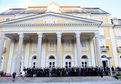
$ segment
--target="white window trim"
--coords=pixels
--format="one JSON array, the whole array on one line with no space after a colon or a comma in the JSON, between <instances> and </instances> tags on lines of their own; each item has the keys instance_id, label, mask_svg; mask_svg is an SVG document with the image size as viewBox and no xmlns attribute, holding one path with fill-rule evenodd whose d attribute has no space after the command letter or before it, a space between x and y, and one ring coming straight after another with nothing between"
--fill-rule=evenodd
<instances>
[{"instance_id":1,"label":"white window trim","mask_svg":"<svg viewBox=\"0 0 121 84\"><path fill-rule=\"evenodd\" d=\"M121 46L121 40L119 39L118 38L117 43L118 47Z\"/></svg>"},{"instance_id":2,"label":"white window trim","mask_svg":"<svg viewBox=\"0 0 121 84\"><path fill-rule=\"evenodd\" d=\"M37 51L37 47L35 48L35 43L37 43L36 45L38 45L37 41L38 40L33 40L32 48L32 52L36 52Z\"/></svg>"},{"instance_id":3,"label":"white window trim","mask_svg":"<svg viewBox=\"0 0 121 84\"><path fill-rule=\"evenodd\" d=\"M81 51L88 51L88 49L87 40L81 40ZM82 41L85 41L86 45L86 47L82 47Z\"/></svg>"},{"instance_id":4,"label":"white window trim","mask_svg":"<svg viewBox=\"0 0 121 84\"><path fill-rule=\"evenodd\" d=\"M99 33L100 31L99 35L104 35L104 31L103 28L99 28Z\"/></svg>"},{"instance_id":5,"label":"white window trim","mask_svg":"<svg viewBox=\"0 0 121 84\"><path fill-rule=\"evenodd\" d=\"M49 49L48 47L48 52L55 52L56 50L56 41L54 40L49 40L49 45L48 43ZM52 50L50 46L50 42L54 41L52 42L54 42L54 48L53 49L55 50ZM50 49L51 49L51 50L50 51Z\"/></svg>"},{"instance_id":6,"label":"white window trim","mask_svg":"<svg viewBox=\"0 0 121 84\"><path fill-rule=\"evenodd\" d=\"M103 40L103 45L101 45L101 42L100 45L101 46L106 46L105 39L100 39L99 40L100 43L100 40Z\"/></svg>"},{"instance_id":7,"label":"white window trim","mask_svg":"<svg viewBox=\"0 0 121 84\"><path fill-rule=\"evenodd\" d=\"M121 36L121 32L120 29L115 29L115 35L117 36ZM119 34L116 32L119 31Z\"/></svg>"},{"instance_id":8,"label":"white window trim","mask_svg":"<svg viewBox=\"0 0 121 84\"><path fill-rule=\"evenodd\" d=\"M64 51L67 52L72 52L72 41L70 40L64 40ZM70 43L70 50L65 50L67 49L66 46L66 42L69 41Z\"/></svg>"}]
</instances>

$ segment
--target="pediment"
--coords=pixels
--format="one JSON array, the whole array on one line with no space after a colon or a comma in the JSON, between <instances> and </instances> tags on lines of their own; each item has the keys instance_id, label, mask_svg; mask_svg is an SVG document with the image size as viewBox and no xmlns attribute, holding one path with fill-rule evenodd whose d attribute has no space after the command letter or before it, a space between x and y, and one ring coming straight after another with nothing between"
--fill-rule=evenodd
<instances>
[{"instance_id":1,"label":"pediment","mask_svg":"<svg viewBox=\"0 0 121 84\"><path fill-rule=\"evenodd\" d=\"M56 13L52 13L46 12L48 13L40 14L39 14L31 16L20 18L13 20L1 23L0 24L36 24L43 23L43 24L47 23L51 24L49 23L55 24L53 23L57 24L55 23L61 23L59 24L64 23L74 23L72 24L77 23L84 24L82 23L86 24L85 23L87 24L90 23L88 24L92 23L96 24L100 24L103 22L100 21L88 19L80 17L73 16L64 14Z\"/></svg>"}]
</instances>

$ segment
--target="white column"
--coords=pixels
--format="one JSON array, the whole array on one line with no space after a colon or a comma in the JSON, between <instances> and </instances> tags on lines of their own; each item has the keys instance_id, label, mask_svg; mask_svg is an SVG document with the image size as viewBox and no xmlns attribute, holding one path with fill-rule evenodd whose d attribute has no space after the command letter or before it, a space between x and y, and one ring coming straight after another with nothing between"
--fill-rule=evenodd
<instances>
[{"instance_id":1,"label":"white column","mask_svg":"<svg viewBox=\"0 0 121 84\"><path fill-rule=\"evenodd\" d=\"M115 65L115 67L118 67L119 66L119 62L117 52L116 48L115 39L113 31L113 29L109 29L111 40L112 49L113 53L113 57Z\"/></svg>"},{"instance_id":2,"label":"white column","mask_svg":"<svg viewBox=\"0 0 121 84\"><path fill-rule=\"evenodd\" d=\"M16 71L16 75L19 76L20 74L20 68L21 64L20 66L21 60L22 48L23 41L24 35L23 33L19 33L19 42L18 47L17 51L18 49L17 54L16 60L15 64L16 62L15 66L14 71Z\"/></svg>"},{"instance_id":3,"label":"white column","mask_svg":"<svg viewBox=\"0 0 121 84\"><path fill-rule=\"evenodd\" d=\"M91 39L90 40L90 46L91 54L92 66L96 67L94 66L96 66L95 55L94 48L94 44L93 40L94 42L93 38Z\"/></svg>"},{"instance_id":4,"label":"white column","mask_svg":"<svg viewBox=\"0 0 121 84\"><path fill-rule=\"evenodd\" d=\"M42 35L44 35L40 32L39 34L38 32L38 41L37 54L37 67L41 67L41 64L40 66L41 62L41 52L42 40Z\"/></svg>"},{"instance_id":5,"label":"white column","mask_svg":"<svg viewBox=\"0 0 121 84\"><path fill-rule=\"evenodd\" d=\"M101 53L100 49L100 45L98 35L98 33L95 33L95 38L96 48L97 60L99 68L101 66L102 66Z\"/></svg>"},{"instance_id":6,"label":"white column","mask_svg":"<svg viewBox=\"0 0 121 84\"><path fill-rule=\"evenodd\" d=\"M77 68L77 51L76 40L74 40L74 44L75 56L75 65Z\"/></svg>"},{"instance_id":7,"label":"white column","mask_svg":"<svg viewBox=\"0 0 121 84\"><path fill-rule=\"evenodd\" d=\"M76 41L77 53L77 66L82 66L81 61L81 47L80 34L82 34L77 32L76 35Z\"/></svg>"},{"instance_id":8,"label":"white column","mask_svg":"<svg viewBox=\"0 0 121 84\"><path fill-rule=\"evenodd\" d=\"M45 66L45 61L46 63L45 56L46 51L45 53L46 47L46 40L44 40L42 46L42 56L41 63L41 67L44 68Z\"/></svg>"},{"instance_id":9,"label":"white column","mask_svg":"<svg viewBox=\"0 0 121 84\"><path fill-rule=\"evenodd\" d=\"M10 48L8 61L6 74L9 75L10 75L11 66L13 53L14 49L14 42L16 41L12 40L11 39L11 43Z\"/></svg>"},{"instance_id":10,"label":"white column","mask_svg":"<svg viewBox=\"0 0 121 84\"><path fill-rule=\"evenodd\" d=\"M62 34L63 33L59 32L55 34L57 34L57 67L62 67L62 52L61 39Z\"/></svg>"},{"instance_id":11,"label":"white column","mask_svg":"<svg viewBox=\"0 0 121 84\"><path fill-rule=\"evenodd\" d=\"M1 59L3 52L4 44L6 35L3 33L2 32L1 37L0 50L0 69L1 67Z\"/></svg>"},{"instance_id":12,"label":"white column","mask_svg":"<svg viewBox=\"0 0 121 84\"><path fill-rule=\"evenodd\" d=\"M24 67L27 68L28 66L28 62L29 58L28 60L29 54L30 44L30 40L29 40L27 41L26 42L26 50L25 54Z\"/></svg>"}]
</instances>

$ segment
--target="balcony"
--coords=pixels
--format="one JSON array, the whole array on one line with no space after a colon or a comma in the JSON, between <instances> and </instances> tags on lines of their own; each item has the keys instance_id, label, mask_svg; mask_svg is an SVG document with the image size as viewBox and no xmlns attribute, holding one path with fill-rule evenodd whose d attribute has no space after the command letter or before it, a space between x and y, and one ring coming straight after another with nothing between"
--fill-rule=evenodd
<instances>
[{"instance_id":1,"label":"balcony","mask_svg":"<svg viewBox=\"0 0 121 84\"><path fill-rule=\"evenodd\" d=\"M121 46L118 46L117 49L118 52L121 52Z\"/></svg>"},{"instance_id":2,"label":"balcony","mask_svg":"<svg viewBox=\"0 0 121 84\"><path fill-rule=\"evenodd\" d=\"M6 52L6 48L4 47L3 49L3 53L5 53Z\"/></svg>"},{"instance_id":3,"label":"balcony","mask_svg":"<svg viewBox=\"0 0 121 84\"><path fill-rule=\"evenodd\" d=\"M101 47L101 52L108 52L109 50L109 46L101 46L100 49Z\"/></svg>"}]
</instances>

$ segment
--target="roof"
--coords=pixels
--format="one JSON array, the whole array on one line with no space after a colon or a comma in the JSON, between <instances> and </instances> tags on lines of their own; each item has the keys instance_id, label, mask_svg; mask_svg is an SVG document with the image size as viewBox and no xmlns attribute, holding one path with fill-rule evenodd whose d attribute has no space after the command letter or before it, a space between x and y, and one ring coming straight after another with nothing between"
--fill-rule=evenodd
<instances>
[{"instance_id":1,"label":"roof","mask_svg":"<svg viewBox=\"0 0 121 84\"><path fill-rule=\"evenodd\" d=\"M27 8L12 8L4 12L0 13L0 15L8 15L23 14L38 14L45 13L47 10L47 6L31 6ZM82 8L79 6L59 6L59 9L61 13L65 13L69 14L74 13L81 13L79 14L84 13L99 14L109 14L109 13L99 8Z\"/></svg>"}]
</instances>

